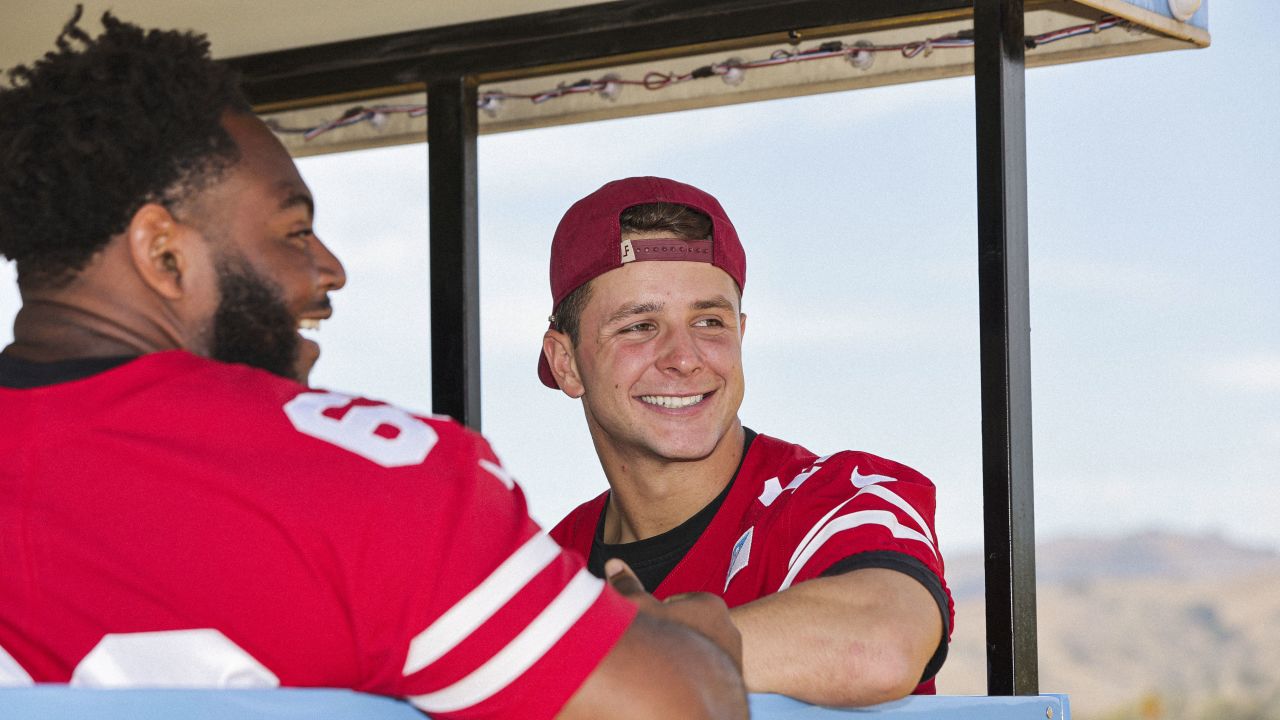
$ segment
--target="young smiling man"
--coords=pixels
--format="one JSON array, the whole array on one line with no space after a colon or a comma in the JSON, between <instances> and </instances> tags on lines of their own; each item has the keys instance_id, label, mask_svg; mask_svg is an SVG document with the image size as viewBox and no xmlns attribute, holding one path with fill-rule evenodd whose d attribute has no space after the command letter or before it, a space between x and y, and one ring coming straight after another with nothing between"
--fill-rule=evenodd
<instances>
[{"instance_id":1,"label":"young smiling man","mask_svg":"<svg viewBox=\"0 0 1280 720\"><path fill-rule=\"evenodd\" d=\"M737 416L745 388L740 352L747 319L740 309L747 262L736 231L718 201L698 188L666 179L647 177L612 181L572 206L559 224L552 245L550 274L554 309L537 370L543 383L580 400L610 490L578 507L551 532L562 545L580 552L599 576L613 557L622 560L659 600L698 590L722 595L744 640L744 677L750 691L781 693L823 705L867 705L933 690L933 678L945 657L952 615L933 523L934 488L926 478L903 465L867 453L846 451L820 457L803 447L745 429ZM608 574L627 572L622 564L610 564Z\"/></svg>"},{"instance_id":2,"label":"young smiling man","mask_svg":"<svg viewBox=\"0 0 1280 720\"><path fill-rule=\"evenodd\" d=\"M78 10L50 54L10 73L12 86L0 89L0 254L16 261L22 305L0 367L0 686L56 682L102 687L339 687L400 697L438 718L742 718L747 710L735 661L741 644L722 601L708 595L660 605L622 575L611 587L593 577L528 519L522 493L482 438L445 419L417 417L390 405L307 387L303 382L320 349L297 332L330 315L328 295L346 282L342 266L312 231L312 197L284 147L249 109L230 71L210 59L203 35L140 28L104 14L104 32L94 39L78 28Z\"/></svg>"}]
</instances>

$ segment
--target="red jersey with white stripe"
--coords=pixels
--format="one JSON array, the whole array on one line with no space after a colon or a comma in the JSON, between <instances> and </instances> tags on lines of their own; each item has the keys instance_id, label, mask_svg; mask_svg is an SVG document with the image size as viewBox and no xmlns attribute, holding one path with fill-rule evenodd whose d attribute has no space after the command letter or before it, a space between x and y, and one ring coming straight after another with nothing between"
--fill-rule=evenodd
<instances>
[{"instance_id":1,"label":"red jersey with white stripe","mask_svg":"<svg viewBox=\"0 0 1280 720\"><path fill-rule=\"evenodd\" d=\"M909 555L908 565L922 564L938 581L928 578L931 591L940 590L939 600L948 633L954 619L953 603L943 581L944 567L934 528L935 488L928 479L906 466L865 452L846 451L820 457L798 445L758 434L750 445L722 505L698 540L653 592L660 599L686 592L703 591L720 595L731 608L846 566L902 567L893 559ZM607 492L575 509L551 531L552 538L588 558L608 498ZM931 677L916 690L917 694L934 691ZM856 564L860 557L868 559L865 565Z\"/></svg>"},{"instance_id":2,"label":"red jersey with white stripe","mask_svg":"<svg viewBox=\"0 0 1280 720\"><path fill-rule=\"evenodd\" d=\"M636 608L586 571L580 559L564 552L527 517L523 495L482 438L446 419L415 417L397 408L363 399L316 391L247 367L217 363L178 351L148 355L83 379L24 390L0 388L0 683L65 682L89 686L328 686L402 697L441 718L552 718L620 638Z\"/></svg>"}]
</instances>

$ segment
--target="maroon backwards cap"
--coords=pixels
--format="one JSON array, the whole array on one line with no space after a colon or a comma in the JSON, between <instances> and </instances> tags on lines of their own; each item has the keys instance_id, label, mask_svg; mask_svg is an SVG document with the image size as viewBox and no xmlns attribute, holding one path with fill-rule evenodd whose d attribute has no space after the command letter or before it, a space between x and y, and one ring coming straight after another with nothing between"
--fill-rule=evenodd
<instances>
[{"instance_id":1,"label":"maroon backwards cap","mask_svg":"<svg viewBox=\"0 0 1280 720\"><path fill-rule=\"evenodd\" d=\"M611 182L577 202L563 216L555 233L551 250L550 281L554 308L573 291L600 275L633 261L656 260L679 260L708 262L726 272L743 289L745 285L746 267L745 255L735 229L717 199L690 185L659 177L634 177ZM623 241L620 220L621 212L638 205L659 202L683 205L702 212L712 220L712 237L711 241L666 239ZM559 387L543 354L539 356L538 375L543 384L554 389Z\"/></svg>"}]
</instances>

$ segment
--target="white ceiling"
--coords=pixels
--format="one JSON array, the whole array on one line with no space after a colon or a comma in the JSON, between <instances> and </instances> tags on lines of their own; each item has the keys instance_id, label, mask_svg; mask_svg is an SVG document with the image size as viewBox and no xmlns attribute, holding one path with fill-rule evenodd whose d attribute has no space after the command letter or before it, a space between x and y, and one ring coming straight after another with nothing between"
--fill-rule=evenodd
<instances>
[{"instance_id":1,"label":"white ceiling","mask_svg":"<svg viewBox=\"0 0 1280 720\"><path fill-rule=\"evenodd\" d=\"M99 28L98 19L107 8L122 19L147 27L196 29L209 35L215 57L228 57L341 40L475 21L505 16L593 4L592 0L377 0L366 2L317 0L84 0L85 15L80 25L94 35ZM71 15L75 4L72 0L0 0L0 69L31 61L54 47L54 40Z\"/></svg>"}]
</instances>

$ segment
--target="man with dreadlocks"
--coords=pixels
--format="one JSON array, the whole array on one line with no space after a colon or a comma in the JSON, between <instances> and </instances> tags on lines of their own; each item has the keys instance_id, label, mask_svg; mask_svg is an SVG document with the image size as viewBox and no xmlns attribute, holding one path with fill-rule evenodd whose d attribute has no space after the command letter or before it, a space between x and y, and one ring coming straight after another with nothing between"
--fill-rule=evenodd
<instances>
[{"instance_id":1,"label":"man with dreadlocks","mask_svg":"<svg viewBox=\"0 0 1280 720\"><path fill-rule=\"evenodd\" d=\"M210 59L203 35L138 28L106 14L96 39L78 28L78 10L52 51L30 66L15 68L0 93L0 254L16 262L21 301L12 343L0 353L0 685L55 681L90 686L329 686L402 697L433 716L466 718L743 717L746 702L737 668L741 642L722 602L707 595L658 604L624 574L608 586L563 552L527 517L523 495L482 438L449 421L414 416L395 407L303 385L320 349L297 331L331 315L328 295L344 285L344 268L312 231L313 198L283 146L249 110L231 71Z\"/></svg>"}]
</instances>

